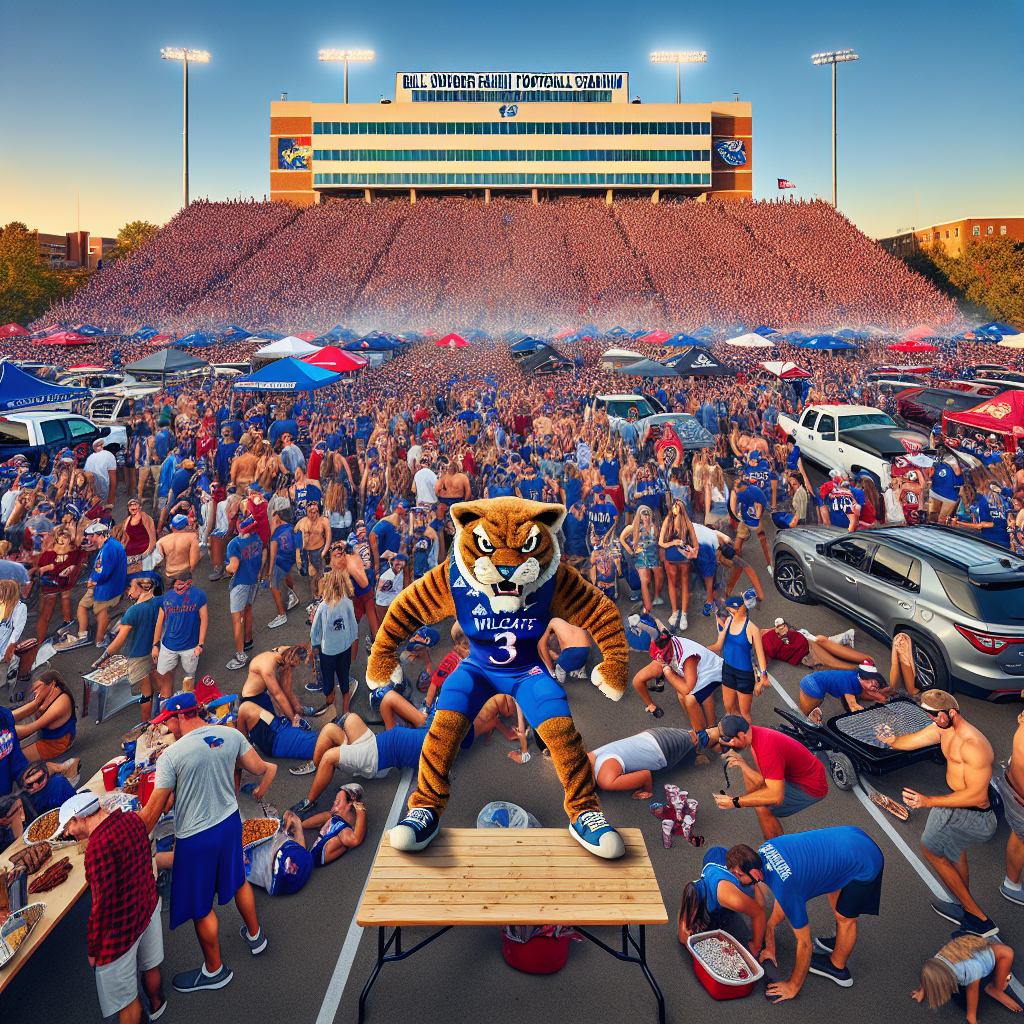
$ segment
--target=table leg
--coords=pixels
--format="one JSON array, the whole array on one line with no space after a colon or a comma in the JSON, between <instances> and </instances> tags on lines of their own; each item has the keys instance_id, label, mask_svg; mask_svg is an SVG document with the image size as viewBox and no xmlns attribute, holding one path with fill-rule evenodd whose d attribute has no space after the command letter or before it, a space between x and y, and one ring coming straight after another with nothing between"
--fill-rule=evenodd
<instances>
[{"instance_id":1,"label":"table leg","mask_svg":"<svg viewBox=\"0 0 1024 1024\"><path fill-rule=\"evenodd\" d=\"M395 926L390 937L386 939L386 925L378 927L378 947L376 963L362 991L359 1001L358 1024L363 1024L365 1016L365 1006L370 990L374 984L384 964L402 961L415 953L449 930L453 926L445 926L418 943L410 949L403 951L401 947L401 926ZM391 955L387 955L393 944L396 951Z\"/></svg>"},{"instance_id":2,"label":"table leg","mask_svg":"<svg viewBox=\"0 0 1024 1024\"><path fill-rule=\"evenodd\" d=\"M665 1005L663 995L648 965L646 957L646 929L644 925L639 925L639 940L634 938L629 925L623 925L622 930L622 952L618 951L579 926L574 927L577 932L621 961L638 964L641 968L656 998L658 1006L658 1024L665 1024ZM629 951L630 947L637 952L637 956L630 955Z\"/></svg>"},{"instance_id":3,"label":"table leg","mask_svg":"<svg viewBox=\"0 0 1024 1024\"><path fill-rule=\"evenodd\" d=\"M378 949L376 963L360 995L358 1013L358 1024L363 1024L365 1016L365 1004L370 991L383 966L385 953L391 942L385 942L386 928L381 925L378 929Z\"/></svg>"}]
</instances>

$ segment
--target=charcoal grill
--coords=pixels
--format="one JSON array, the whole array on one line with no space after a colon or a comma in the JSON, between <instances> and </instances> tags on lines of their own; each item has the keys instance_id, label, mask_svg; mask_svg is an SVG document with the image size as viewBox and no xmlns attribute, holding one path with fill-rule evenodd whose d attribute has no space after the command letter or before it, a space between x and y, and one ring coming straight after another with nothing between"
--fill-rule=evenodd
<instances>
[{"instance_id":1,"label":"charcoal grill","mask_svg":"<svg viewBox=\"0 0 1024 1024\"><path fill-rule=\"evenodd\" d=\"M833 781L840 789L849 790L856 782L858 773L879 776L921 762L945 763L938 743L913 750L895 750L881 743L874 735L876 727L884 723L889 725L897 737L918 731L931 723L930 717L913 701L898 696L884 704L838 715L818 725L804 715L775 707L775 711L784 721L779 730L796 739L813 752L826 751Z\"/></svg>"}]
</instances>

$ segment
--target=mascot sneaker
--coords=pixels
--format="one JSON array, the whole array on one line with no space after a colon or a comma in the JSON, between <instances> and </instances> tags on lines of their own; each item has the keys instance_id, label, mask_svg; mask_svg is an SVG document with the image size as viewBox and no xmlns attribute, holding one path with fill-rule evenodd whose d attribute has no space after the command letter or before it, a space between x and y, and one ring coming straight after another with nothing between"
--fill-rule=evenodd
<instances>
[{"instance_id":1,"label":"mascot sneaker","mask_svg":"<svg viewBox=\"0 0 1024 1024\"><path fill-rule=\"evenodd\" d=\"M608 824L603 814L599 811L584 811L570 827L570 832L586 850L598 856L607 859L616 859L624 855L625 849L624 843L618 832Z\"/></svg>"},{"instance_id":2,"label":"mascot sneaker","mask_svg":"<svg viewBox=\"0 0 1024 1024\"><path fill-rule=\"evenodd\" d=\"M413 808L401 822L390 830L389 838L392 848L404 852L414 852L424 849L435 837L439 830L439 815L430 808Z\"/></svg>"}]
</instances>

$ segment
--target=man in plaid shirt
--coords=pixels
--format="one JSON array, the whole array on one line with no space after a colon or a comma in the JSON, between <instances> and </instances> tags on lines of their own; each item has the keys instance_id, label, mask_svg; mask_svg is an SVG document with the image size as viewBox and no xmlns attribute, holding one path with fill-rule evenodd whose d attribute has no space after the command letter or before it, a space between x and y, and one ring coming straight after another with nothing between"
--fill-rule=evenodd
<instances>
[{"instance_id":1,"label":"man in plaid shirt","mask_svg":"<svg viewBox=\"0 0 1024 1024\"><path fill-rule=\"evenodd\" d=\"M102 1016L119 1015L119 1024L138 1024L142 1019L142 1007L138 992L137 973L141 970L144 989L149 1002L149 1020L160 1018L166 1006L159 965L164 960L159 899L156 892L147 828L135 812L109 813L101 808L97 795L84 791L62 803L59 818L61 826L75 839L88 841L84 867L93 897L87 932L87 950L90 966L94 967Z\"/></svg>"}]
</instances>

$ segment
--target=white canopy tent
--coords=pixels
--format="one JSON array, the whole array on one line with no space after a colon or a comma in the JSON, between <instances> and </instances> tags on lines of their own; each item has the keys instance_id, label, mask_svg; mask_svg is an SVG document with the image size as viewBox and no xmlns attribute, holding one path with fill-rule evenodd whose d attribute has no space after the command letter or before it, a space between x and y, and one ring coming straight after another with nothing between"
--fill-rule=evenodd
<instances>
[{"instance_id":1,"label":"white canopy tent","mask_svg":"<svg viewBox=\"0 0 1024 1024\"><path fill-rule=\"evenodd\" d=\"M603 353L601 357L601 365L603 369L609 370L631 365L645 359L649 358L649 356L630 350L618 348L612 348Z\"/></svg>"},{"instance_id":2,"label":"white canopy tent","mask_svg":"<svg viewBox=\"0 0 1024 1024\"><path fill-rule=\"evenodd\" d=\"M726 341L727 345L737 347L768 348L776 346L774 342L755 333L749 333Z\"/></svg>"},{"instance_id":3,"label":"white canopy tent","mask_svg":"<svg viewBox=\"0 0 1024 1024\"><path fill-rule=\"evenodd\" d=\"M292 357L300 360L305 357L320 351L319 347L294 336L288 336L262 347L255 352L252 358L252 365L254 370L260 368L270 362L283 358Z\"/></svg>"}]
</instances>

